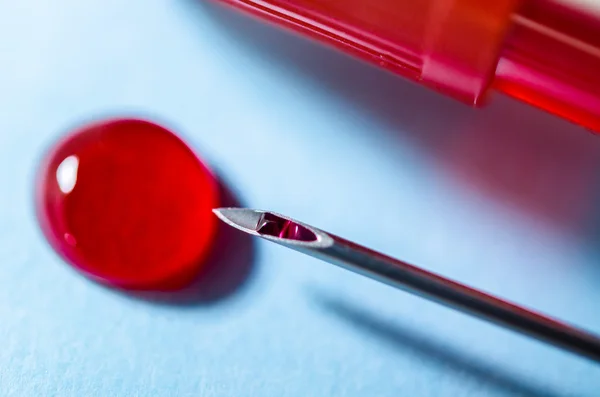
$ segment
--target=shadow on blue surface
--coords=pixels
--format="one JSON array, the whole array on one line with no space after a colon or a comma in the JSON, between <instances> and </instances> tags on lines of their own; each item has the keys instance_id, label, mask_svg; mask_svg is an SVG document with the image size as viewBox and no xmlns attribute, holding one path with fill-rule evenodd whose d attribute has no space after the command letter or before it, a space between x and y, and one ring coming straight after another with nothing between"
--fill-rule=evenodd
<instances>
[{"instance_id":1,"label":"shadow on blue surface","mask_svg":"<svg viewBox=\"0 0 600 397\"><path fill-rule=\"evenodd\" d=\"M171 292L140 292L129 295L138 298L146 300L154 303L181 306L190 306L214 304L235 294L248 282L252 275L255 264L255 250L253 238L219 222L216 241L213 247L213 251L206 261L207 265L191 285L182 290ZM220 178L221 200L221 205L226 207L233 206L240 206L240 202L231 190L227 188Z\"/></svg>"},{"instance_id":2,"label":"shadow on blue surface","mask_svg":"<svg viewBox=\"0 0 600 397\"><path fill-rule=\"evenodd\" d=\"M484 111L473 109L406 80L313 42L256 20L213 0L187 0L198 5L198 12L207 14L222 26L221 33L234 43L249 49L276 68L283 69L319 89L323 95L329 95L351 107L353 111L368 116L385 127L393 136L385 141L397 146L414 144L449 181L528 216L545 222L549 227L578 238L587 245L596 245L595 225L589 225L599 213L596 191L600 190L600 138L591 134L584 129L528 106L498 95L492 98L490 106Z\"/></svg>"},{"instance_id":3,"label":"shadow on blue surface","mask_svg":"<svg viewBox=\"0 0 600 397\"><path fill-rule=\"evenodd\" d=\"M476 379L487 386L506 392L525 397L563 397L563 395L552 392L523 379L521 379L516 375L505 372L482 361L468 356L457 350L450 349L412 329L394 323L393 325L379 318L374 314L350 304L328 294L313 291L313 298L329 313L352 325L357 330L368 333L370 338L377 338L390 347L404 354L408 353L417 355L445 369L449 369Z\"/></svg>"}]
</instances>

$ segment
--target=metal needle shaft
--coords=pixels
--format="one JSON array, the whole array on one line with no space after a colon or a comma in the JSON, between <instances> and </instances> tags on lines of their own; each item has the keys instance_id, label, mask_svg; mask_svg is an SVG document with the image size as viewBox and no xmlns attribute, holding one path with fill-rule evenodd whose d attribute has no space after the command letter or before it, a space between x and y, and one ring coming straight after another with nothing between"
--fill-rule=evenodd
<instances>
[{"instance_id":1,"label":"metal needle shaft","mask_svg":"<svg viewBox=\"0 0 600 397\"><path fill-rule=\"evenodd\" d=\"M285 216L271 212L237 208L214 209L215 214L226 223L245 232L268 240L398 288L533 337L600 363L600 337L490 295L346 240Z\"/></svg>"}]
</instances>

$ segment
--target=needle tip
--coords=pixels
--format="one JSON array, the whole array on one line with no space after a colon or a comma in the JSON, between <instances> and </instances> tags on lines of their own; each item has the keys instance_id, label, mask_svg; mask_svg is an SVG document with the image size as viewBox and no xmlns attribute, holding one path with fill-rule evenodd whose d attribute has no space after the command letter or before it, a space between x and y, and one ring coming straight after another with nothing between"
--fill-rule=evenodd
<instances>
[{"instance_id":1,"label":"needle tip","mask_svg":"<svg viewBox=\"0 0 600 397\"><path fill-rule=\"evenodd\" d=\"M214 208L212 211L220 220L231 226L248 233L255 233L263 211L259 211L245 208L238 208L232 207L230 208Z\"/></svg>"},{"instance_id":2,"label":"needle tip","mask_svg":"<svg viewBox=\"0 0 600 397\"><path fill-rule=\"evenodd\" d=\"M243 208L215 208L213 211L217 217L228 225L250 234L256 235L265 238L283 241L301 243L315 243L320 240L316 231L310 226L302 224L288 217L269 212L258 210Z\"/></svg>"},{"instance_id":3,"label":"needle tip","mask_svg":"<svg viewBox=\"0 0 600 397\"><path fill-rule=\"evenodd\" d=\"M225 218L223 214L223 210L226 210L223 208L215 208L213 209L212 210L213 214L215 214L220 220L225 221Z\"/></svg>"}]
</instances>

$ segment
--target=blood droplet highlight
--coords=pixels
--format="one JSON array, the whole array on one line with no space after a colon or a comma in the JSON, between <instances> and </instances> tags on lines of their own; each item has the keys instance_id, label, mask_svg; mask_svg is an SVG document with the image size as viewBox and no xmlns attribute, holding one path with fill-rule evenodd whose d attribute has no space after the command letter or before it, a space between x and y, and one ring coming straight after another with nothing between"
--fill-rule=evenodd
<instances>
[{"instance_id":1,"label":"blood droplet highlight","mask_svg":"<svg viewBox=\"0 0 600 397\"><path fill-rule=\"evenodd\" d=\"M219 203L218 183L213 173L178 136L161 126L142 119L108 119L86 125L74 131L58 142L47 152L41 163L36 184L36 212L43 233L52 247L66 261L91 279L120 288L166 290L181 287L192 281L202 268L213 243L217 227L212 211Z\"/></svg>"}]
</instances>

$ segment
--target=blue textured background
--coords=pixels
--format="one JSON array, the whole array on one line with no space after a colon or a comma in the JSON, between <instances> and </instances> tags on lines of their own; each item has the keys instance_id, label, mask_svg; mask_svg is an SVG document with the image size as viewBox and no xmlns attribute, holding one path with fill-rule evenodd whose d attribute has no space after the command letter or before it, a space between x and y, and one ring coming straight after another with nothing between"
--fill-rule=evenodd
<instances>
[{"instance_id":1,"label":"blue textured background","mask_svg":"<svg viewBox=\"0 0 600 397\"><path fill-rule=\"evenodd\" d=\"M221 239L213 284L190 298L138 298L116 293L87 281L62 263L42 240L32 213L31 188L39 156L53 140L84 120L107 114L149 115L179 131L219 172L242 205L279 211L411 262L600 333L600 139L576 127L505 98L496 98L486 110L476 111L353 60L220 7L195 0L19 0L0 3L0 396L71 396L368 396L461 397L522 396L535 397L600 396L600 369L593 364L547 346L284 249L234 235Z\"/></svg>"}]
</instances>

